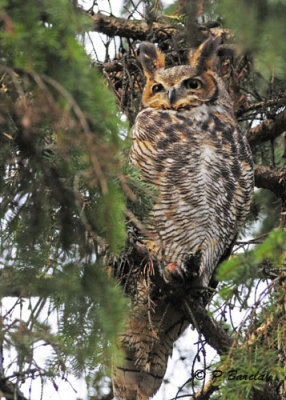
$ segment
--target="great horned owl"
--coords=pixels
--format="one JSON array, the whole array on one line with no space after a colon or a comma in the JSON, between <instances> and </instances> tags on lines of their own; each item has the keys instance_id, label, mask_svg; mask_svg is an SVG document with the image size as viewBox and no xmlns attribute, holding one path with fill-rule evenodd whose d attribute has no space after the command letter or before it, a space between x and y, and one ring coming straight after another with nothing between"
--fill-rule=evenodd
<instances>
[{"instance_id":1,"label":"great horned owl","mask_svg":"<svg viewBox=\"0 0 286 400\"><path fill-rule=\"evenodd\" d=\"M146 226L145 243L150 252L159 262L165 280L171 284L182 279L195 288L205 288L209 286L218 264L228 253L249 209L253 185L253 168L250 150L246 138L240 131L234 116L232 102L223 82L213 69L219 42L217 38L210 38L197 49L189 53L189 64L165 69L164 55L152 43L143 43L140 47L140 58L146 79L142 100L143 109L137 116L132 132L131 162L139 169L144 180L154 185L158 193L153 209L150 223ZM182 314L170 309L163 318L164 304L157 304L153 313L152 333L146 314L144 319L144 300L138 310L139 317L130 319L130 325L123 337L123 343L127 352L126 363L118 369L115 392L119 399L130 400L148 399L159 387L165 371L168 357L172 350L173 344L184 327Z\"/></svg>"}]
</instances>

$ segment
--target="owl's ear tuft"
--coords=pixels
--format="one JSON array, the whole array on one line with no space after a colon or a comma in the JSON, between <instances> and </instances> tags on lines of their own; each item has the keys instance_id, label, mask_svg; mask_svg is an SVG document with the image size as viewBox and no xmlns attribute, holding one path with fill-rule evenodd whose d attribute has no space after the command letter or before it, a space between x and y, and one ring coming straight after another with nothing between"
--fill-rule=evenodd
<instances>
[{"instance_id":1,"label":"owl's ear tuft","mask_svg":"<svg viewBox=\"0 0 286 400\"><path fill-rule=\"evenodd\" d=\"M140 61L143 67L144 73L147 78L151 78L155 75L154 74L157 69L164 68L165 64L165 58L163 53L153 44L149 42L144 42L140 45L139 50L139 55Z\"/></svg>"},{"instance_id":2,"label":"owl's ear tuft","mask_svg":"<svg viewBox=\"0 0 286 400\"><path fill-rule=\"evenodd\" d=\"M200 73L204 70L212 69L213 65L214 65L217 58L217 52L219 47L221 43L221 37L211 37L205 41L196 49L189 52L189 61L190 65L196 68Z\"/></svg>"}]
</instances>

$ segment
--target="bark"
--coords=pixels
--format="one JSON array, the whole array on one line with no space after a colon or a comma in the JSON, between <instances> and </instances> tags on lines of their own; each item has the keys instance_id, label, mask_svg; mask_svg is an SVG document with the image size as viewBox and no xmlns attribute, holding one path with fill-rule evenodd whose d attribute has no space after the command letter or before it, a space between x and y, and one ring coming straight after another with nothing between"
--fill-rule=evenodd
<instances>
[{"instance_id":1,"label":"bark","mask_svg":"<svg viewBox=\"0 0 286 400\"><path fill-rule=\"evenodd\" d=\"M251 129L250 130L247 135L250 146L254 146L266 141L275 139L277 137L281 134L286 131L286 111L284 111L276 115L274 119L267 119L257 126Z\"/></svg>"},{"instance_id":2,"label":"bark","mask_svg":"<svg viewBox=\"0 0 286 400\"><path fill-rule=\"evenodd\" d=\"M148 40L163 41L168 38L172 38L174 34L183 32L184 28L181 23L177 23L167 24L168 20L164 22L159 22L155 21L150 24L148 24L145 20L129 19L105 15L100 13L96 13L92 14L88 13L92 21L92 30L105 34L111 37L117 36L141 41ZM217 23L206 23L208 24L197 25L197 30L204 32L204 36L207 37L209 31L215 36L218 36L224 38L229 37L229 30L217 26Z\"/></svg>"},{"instance_id":3,"label":"bark","mask_svg":"<svg viewBox=\"0 0 286 400\"><path fill-rule=\"evenodd\" d=\"M150 30L150 25L144 20L129 20L122 18L112 16L108 16L98 13L90 16L93 23L93 30L107 35L112 37L117 36L128 38L135 40L146 40L151 37L149 35L154 35L156 40L163 40L173 35L177 28L172 26L166 26L166 24L155 22L153 22L152 26L152 30Z\"/></svg>"},{"instance_id":4,"label":"bark","mask_svg":"<svg viewBox=\"0 0 286 400\"><path fill-rule=\"evenodd\" d=\"M284 95L283 97L276 99L271 99L252 104L245 108L240 109L236 112L236 116L239 117L251 111L257 111L257 113L262 112L266 112L268 111L270 107L274 107L285 106L286 102L286 98Z\"/></svg>"},{"instance_id":5,"label":"bark","mask_svg":"<svg viewBox=\"0 0 286 400\"><path fill-rule=\"evenodd\" d=\"M266 189L270 190L277 196L282 199L283 204L286 200L286 168L271 168L267 166L255 165L255 186Z\"/></svg>"},{"instance_id":6,"label":"bark","mask_svg":"<svg viewBox=\"0 0 286 400\"><path fill-rule=\"evenodd\" d=\"M221 324L217 323L208 313L206 309L201 305L193 298L188 298L188 304L191 308L192 314L191 316L188 312L188 306L187 309L187 316L190 322L198 329L199 333L203 334L208 344L217 351L219 355L225 354L228 352L233 342L233 340L227 333ZM195 322L193 321L193 317L195 318Z\"/></svg>"}]
</instances>

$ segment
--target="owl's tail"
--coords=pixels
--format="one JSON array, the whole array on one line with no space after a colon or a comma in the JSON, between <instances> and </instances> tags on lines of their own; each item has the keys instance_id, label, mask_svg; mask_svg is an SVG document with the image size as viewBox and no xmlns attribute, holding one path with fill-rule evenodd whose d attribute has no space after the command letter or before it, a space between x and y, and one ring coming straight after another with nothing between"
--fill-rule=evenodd
<instances>
[{"instance_id":1,"label":"owl's tail","mask_svg":"<svg viewBox=\"0 0 286 400\"><path fill-rule=\"evenodd\" d=\"M125 359L123 363L114 367L113 385L114 395L117 400L147 400L156 393L162 382L167 366L168 357L172 352L174 343L188 325L181 312L165 299L160 299L157 304L150 308L150 302L148 298L148 292L142 280L140 291L140 298L133 310L127 328L122 336L122 343L125 353Z\"/></svg>"}]
</instances>

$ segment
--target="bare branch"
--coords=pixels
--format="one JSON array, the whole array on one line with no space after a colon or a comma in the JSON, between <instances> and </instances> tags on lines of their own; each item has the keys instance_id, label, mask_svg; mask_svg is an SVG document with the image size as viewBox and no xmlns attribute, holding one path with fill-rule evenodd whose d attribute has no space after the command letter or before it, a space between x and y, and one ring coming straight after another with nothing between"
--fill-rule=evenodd
<instances>
[{"instance_id":1,"label":"bare branch","mask_svg":"<svg viewBox=\"0 0 286 400\"><path fill-rule=\"evenodd\" d=\"M149 24L145 20L127 19L113 16L109 16L99 13L92 14L88 13L93 22L93 30L107 35L111 37L117 36L121 37L130 38L134 40L145 40L153 36L157 41L161 41L171 37L177 32L183 31L184 28L182 24L169 20L162 22L153 21L151 29ZM210 31L215 36L224 37L224 38L229 36L229 31L220 27L215 26L207 29L205 25L199 25L198 29L205 32L205 34ZM87 12L82 10L82 12Z\"/></svg>"},{"instance_id":2,"label":"bare branch","mask_svg":"<svg viewBox=\"0 0 286 400\"><path fill-rule=\"evenodd\" d=\"M286 111L283 111L274 118L276 119L267 119L257 126L251 129L250 130L247 135L250 146L254 146L263 142L274 139L286 130Z\"/></svg>"},{"instance_id":3,"label":"bare branch","mask_svg":"<svg viewBox=\"0 0 286 400\"><path fill-rule=\"evenodd\" d=\"M265 166L255 165L255 185L260 188L262 188L270 190L284 201L286 200L286 168L272 168Z\"/></svg>"},{"instance_id":4,"label":"bare branch","mask_svg":"<svg viewBox=\"0 0 286 400\"><path fill-rule=\"evenodd\" d=\"M263 112L271 107L285 106L286 101L286 97L285 96L277 99L271 99L262 101L257 103L251 104L247 107L241 109L236 112L236 117L238 118L243 115L249 112L250 111L256 111Z\"/></svg>"},{"instance_id":5,"label":"bare branch","mask_svg":"<svg viewBox=\"0 0 286 400\"><path fill-rule=\"evenodd\" d=\"M198 303L197 299L188 297L188 303L196 320L196 325L198 325L199 332L203 334L208 344L216 350L220 355L224 354L228 352L234 340L227 334L222 325L218 323L209 315L207 311L203 306ZM194 325L194 321L189 317L190 322ZM189 313L187 311L187 318Z\"/></svg>"},{"instance_id":6,"label":"bare branch","mask_svg":"<svg viewBox=\"0 0 286 400\"><path fill-rule=\"evenodd\" d=\"M93 27L94 31L100 32L112 37L117 36L128 38L132 38L134 40L146 40L150 35L150 26L143 20L129 20L122 18L111 16L107 16L100 13L97 13L90 16L93 22ZM152 25L152 29L155 36L158 40L161 39L161 40L171 36L178 28L173 26L168 26L165 24L154 22Z\"/></svg>"}]
</instances>

